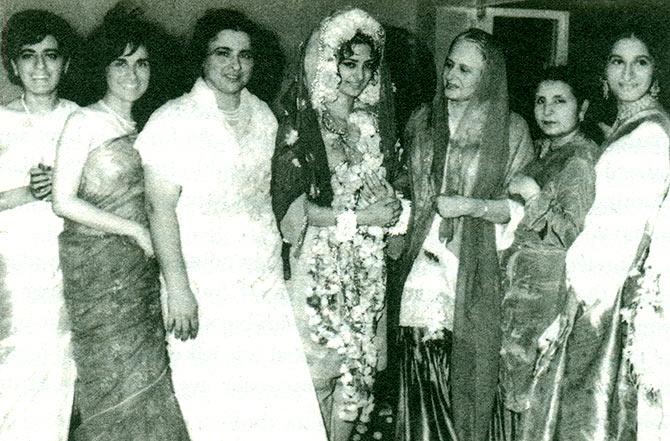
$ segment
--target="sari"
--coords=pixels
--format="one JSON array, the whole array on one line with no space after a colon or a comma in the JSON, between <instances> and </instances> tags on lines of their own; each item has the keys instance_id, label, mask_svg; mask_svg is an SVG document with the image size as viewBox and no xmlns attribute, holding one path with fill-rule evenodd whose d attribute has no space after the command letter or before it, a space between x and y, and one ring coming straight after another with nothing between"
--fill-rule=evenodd
<instances>
[{"instance_id":1,"label":"sari","mask_svg":"<svg viewBox=\"0 0 670 441\"><path fill-rule=\"evenodd\" d=\"M158 264L154 258L147 258L141 248L129 237L102 232L67 219L59 239L61 263L63 272L65 301L71 324L73 352L78 374L75 386L75 404L82 422L73 432L74 441L101 440L169 440L180 441L189 439L173 389L162 318ZM78 197L98 208L148 226L144 203L143 171L139 154L133 147L135 135L131 134L109 140L91 150L83 168ZM97 123L107 123L90 117L90 131ZM68 131L78 128L66 126L64 138L69 139Z\"/></svg>"},{"instance_id":2,"label":"sari","mask_svg":"<svg viewBox=\"0 0 670 441\"><path fill-rule=\"evenodd\" d=\"M539 158L528 165L521 173L533 178L542 189L537 198L526 203L524 218L516 231L514 243L503 255L502 266L506 270L505 291L502 307L502 320L501 379L506 407L520 414L516 437L517 441L552 441L555 435L559 393L565 367L565 343L576 308L576 302L564 289L566 251L583 228L584 218L593 201L595 193L595 175L594 168L597 145L578 131L568 140L557 145L546 140L539 142L541 154Z\"/></svg>"}]
</instances>

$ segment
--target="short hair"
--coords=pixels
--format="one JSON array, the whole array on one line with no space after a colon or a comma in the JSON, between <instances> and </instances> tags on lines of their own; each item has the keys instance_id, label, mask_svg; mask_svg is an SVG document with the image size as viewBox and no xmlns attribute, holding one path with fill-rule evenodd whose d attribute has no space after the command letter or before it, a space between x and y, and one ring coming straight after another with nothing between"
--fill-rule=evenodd
<instances>
[{"instance_id":1,"label":"short hair","mask_svg":"<svg viewBox=\"0 0 670 441\"><path fill-rule=\"evenodd\" d=\"M53 36L57 41L59 50L65 60L69 61L76 48L78 39L77 34L66 20L55 14L45 10L31 9L12 14L2 32L2 54L3 64L8 74L9 80L16 85L21 85L21 80L14 72L11 66L11 62L17 59L23 46L39 43L48 36Z\"/></svg>"},{"instance_id":2,"label":"short hair","mask_svg":"<svg viewBox=\"0 0 670 441\"><path fill-rule=\"evenodd\" d=\"M370 36L359 31L357 31L355 35L349 40L343 43L337 51L337 55L338 63L354 54L353 47L355 45L367 45L371 51L371 60L373 63L374 70L378 67L381 60L381 48L376 45L374 39Z\"/></svg>"},{"instance_id":3,"label":"short hair","mask_svg":"<svg viewBox=\"0 0 670 441\"><path fill-rule=\"evenodd\" d=\"M588 89L582 77L578 73L577 71L570 66L562 66L550 66L543 70L536 83L534 88L535 92L542 82L547 81L559 81L568 85L577 101L577 104L581 106L584 101L589 97Z\"/></svg>"},{"instance_id":4,"label":"short hair","mask_svg":"<svg viewBox=\"0 0 670 441\"><path fill-rule=\"evenodd\" d=\"M191 43L191 59L198 74L201 74L201 67L208 55L209 42L213 39L223 30L231 30L245 33L249 36L252 52L257 52L261 30L259 26L252 21L243 13L233 9L221 8L207 10L203 16L196 23Z\"/></svg>"}]
</instances>

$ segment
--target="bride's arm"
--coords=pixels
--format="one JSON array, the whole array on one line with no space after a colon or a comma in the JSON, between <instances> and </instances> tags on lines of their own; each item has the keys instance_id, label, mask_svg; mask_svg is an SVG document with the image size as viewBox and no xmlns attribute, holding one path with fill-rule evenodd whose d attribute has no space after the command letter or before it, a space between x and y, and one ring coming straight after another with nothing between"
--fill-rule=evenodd
<instances>
[{"instance_id":1,"label":"bride's arm","mask_svg":"<svg viewBox=\"0 0 670 441\"><path fill-rule=\"evenodd\" d=\"M198 323L197 302L191 289L183 256L179 225L176 210L181 191L181 187L165 179L150 165L145 164L145 192L147 204L147 211L151 227L151 233L156 253L166 285L167 297L167 315L165 319L168 332L174 331L175 336L182 340L196 337L198 332Z\"/></svg>"},{"instance_id":2,"label":"bride's arm","mask_svg":"<svg viewBox=\"0 0 670 441\"><path fill-rule=\"evenodd\" d=\"M148 229L137 222L126 219L100 209L77 196L83 168L89 153L89 139L85 136L90 130L87 126L84 115L74 113L67 122L58 144L53 179L53 210L58 216L69 219L97 230L109 233L128 236L136 240L139 246L149 255L153 254L150 237Z\"/></svg>"}]
</instances>

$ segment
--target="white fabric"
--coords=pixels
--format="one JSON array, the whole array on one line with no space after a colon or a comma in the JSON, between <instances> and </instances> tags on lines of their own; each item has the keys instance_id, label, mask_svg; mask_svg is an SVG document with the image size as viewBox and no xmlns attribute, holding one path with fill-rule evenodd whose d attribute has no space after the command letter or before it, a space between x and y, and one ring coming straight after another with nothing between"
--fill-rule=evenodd
<instances>
[{"instance_id":1,"label":"white fabric","mask_svg":"<svg viewBox=\"0 0 670 441\"><path fill-rule=\"evenodd\" d=\"M70 347L70 334L67 330L58 253L58 235L62 229L62 221L52 212L50 202L37 201L0 212L0 441L66 441L68 431L76 373ZM38 164L53 165L57 140L68 116L78 107L71 102L62 99L56 109L46 114L28 114L0 107L0 192L28 185L30 168Z\"/></svg>"},{"instance_id":2,"label":"white fabric","mask_svg":"<svg viewBox=\"0 0 670 441\"><path fill-rule=\"evenodd\" d=\"M596 193L594 202L585 219L584 229L567 252L566 261L566 276L578 299L591 308L586 311L593 323L599 321L603 312L611 307L618 291L626 279L648 220L658 208L662 196L665 180L670 170L668 148L669 140L662 128L654 122L645 122L630 133L613 142L602 155L596 166Z\"/></svg>"},{"instance_id":3,"label":"white fabric","mask_svg":"<svg viewBox=\"0 0 670 441\"><path fill-rule=\"evenodd\" d=\"M325 433L312 383L293 318L283 279L280 238L271 208L270 192L270 171L277 124L267 105L244 89L240 110L251 114L249 132L238 142L225 124L213 92L200 78L190 93L168 103L153 115L135 144L145 162L182 189L177 209L183 252L191 286L198 301L200 329L197 339L185 342L169 339L169 350L175 389L192 441L285 439L311 441L326 440Z\"/></svg>"},{"instance_id":4,"label":"white fabric","mask_svg":"<svg viewBox=\"0 0 670 441\"><path fill-rule=\"evenodd\" d=\"M414 262L404 287L401 303L400 326L415 327L426 327L433 332L442 329L453 330L453 320L459 260L455 253L439 240L439 226L442 218L436 213L430 229L421 251ZM506 249L513 243L514 233L524 214L523 207L518 202L507 200L511 219L505 224L496 224L496 246L499 251ZM424 250L438 258L439 263L427 256Z\"/></svg>"}]
</instances>

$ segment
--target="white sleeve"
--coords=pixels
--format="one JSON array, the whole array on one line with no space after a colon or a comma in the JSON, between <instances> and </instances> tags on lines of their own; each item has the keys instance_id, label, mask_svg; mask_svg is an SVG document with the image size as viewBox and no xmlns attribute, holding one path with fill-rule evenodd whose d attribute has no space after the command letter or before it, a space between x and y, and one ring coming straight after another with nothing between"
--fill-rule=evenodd
<instances>
[{"instance_id":1,"label":"white sleeve","mask_svg":"<svg viewBox=\"0 0 670 441\"><path fill-rule=\"evenodd\" d=\"M151 167L154 172L159 174L163 178L172 183L177 185L181 185L181 180L179 172L182 158L180 158L180 152L186 149L188 146L180 146L181 141L180 139L177 121L166 112L159 109L149 120L136 140L135 147L139 152L142 158L143 165Z\"/></svg>"},{"instance_id":2,"label":"white sleeve","mask_svg":"<svg viewBox=\"0 0 670 441\"><path fill-rule=\"evenodd\" d=\"M524 206L517 202L510 199L507 199L510 215L510 220L504 224L495 224L496 240L496 247L499 252L505 250L511 246L514 240L515 232L524 216Z\"/></svg>"},{"instance_id":3,"label":"white sleeve","mask_svg":"<svg viewBox=\"0 0 670 441\"><path fill-rule=\"evenodd\" d=\"M614 142L603 155L596 167L596 194L594 202L586 217L584 230L569 249L566 258L566 274L568 283L573 289L577 297L589 306L600 302L602 308L608 307L615 299L618 291L626 279L648 220L658 209L670 167L668 149L669 140L662 128L655 123L643 123L631 133Z\"/></svg>"}]
</instances>

